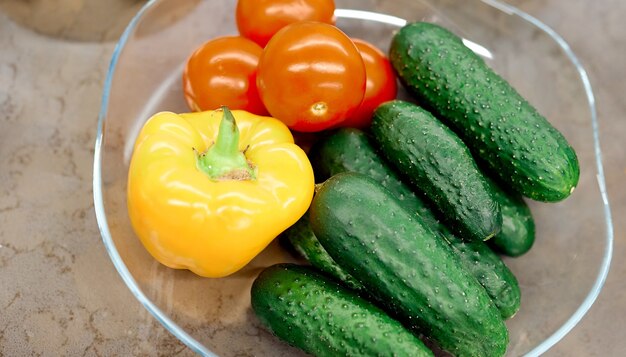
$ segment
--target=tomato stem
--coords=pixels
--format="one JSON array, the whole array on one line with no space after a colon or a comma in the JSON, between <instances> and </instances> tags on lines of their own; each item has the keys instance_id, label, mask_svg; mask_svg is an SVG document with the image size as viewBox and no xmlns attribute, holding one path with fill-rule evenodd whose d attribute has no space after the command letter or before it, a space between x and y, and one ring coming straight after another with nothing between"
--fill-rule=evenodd
<instances>
[{"instance_id":1,"label":"tomato stem","mask_svg":"<svg viewBox=\"0 0 626 357\"><path fill-rule=\"evenodd\" d=\"M243 152L239 150L239 131L234 117L231 112L227 107L223 106L221 109L223 115L215 143L204 153L197 156L197 167L209 176L212 180L251 180L256 179L256 172L255 168L247 159Z\"/></svg>"}]
</instances>

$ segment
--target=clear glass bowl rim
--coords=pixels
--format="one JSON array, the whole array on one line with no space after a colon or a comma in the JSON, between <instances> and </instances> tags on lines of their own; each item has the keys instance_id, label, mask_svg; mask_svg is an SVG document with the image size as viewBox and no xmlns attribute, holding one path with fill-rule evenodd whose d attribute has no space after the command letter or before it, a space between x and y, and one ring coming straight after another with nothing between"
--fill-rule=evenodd
<instances>
[{"instance_id":1,"label":"clear glass bowl rim","mask_svg":"<svg viewBox=\"0 0 626 357\"><path fill-rule=\"evenodd\" d=\"M205 356L218 357L202 344L187 333L156 306L142 291L123 261L112 239L106 217L104 206L102 187L102 151L104 122L107 115L112 80L120 54L131 34L147 10L153 6L158 0L149 0L133 18L120 38L114 50L105 81L98 120L94 156L93 183L94 207L98 225L103 242L114 265L122 279L136 298L165 328L196 353ZM597 298L606 280L612 258L614 234L610 206L606 188L599 133L599 127L594 94L586 71L579 60L565 40L551 28L536 18L510 5L497 0L480 0L510 15L515 15L531 24L548 35L556 42L576 68L582 82L588 101L593 132L597 180L603 203L606 233L605 240L605 250L599 273L590 292L572 316L559 328L545 340L525 355L532 357L541 355L561 340L567 333L571 331L588 311Z\"/></svg>"}]
</instances>

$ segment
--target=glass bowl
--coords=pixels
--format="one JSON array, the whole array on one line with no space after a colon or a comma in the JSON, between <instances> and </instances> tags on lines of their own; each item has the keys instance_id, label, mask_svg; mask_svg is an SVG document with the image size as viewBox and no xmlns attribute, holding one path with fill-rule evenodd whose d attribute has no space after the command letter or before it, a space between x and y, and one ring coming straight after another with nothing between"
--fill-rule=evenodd
<instances>
[{"instance_id":1,"label":"glass bowl","mask_svg":"<svg viewBox=\"0 0 626 357\"><path fill-rule=\"evenodd\" d=\"M393 32L408 21L423 20L442 24L463 37L467 46L479 54L498 72L507 79L563 133L577 151L581 166L580 184L567 201L554 204L529 202L536 221L537 233L536 243L527 255L505 261L518 278L522 291L522 304L519 313L507 323L510 333L509 355L539 355L555 344L578 323L599 294L609 267L612 249L612 226L604 180L593 95L584 69L563 39L541 22L506 4L489 0L454 1L450 0L336 0L338 26L350 35L368 40L386 51ZM144 121L157 111L187 112L181 88L182 67L188 55L200 44L216 36L237 33L234 18L235 0L156 0L148 2L132 21L121 38L113 56L105 85L95 149L94 176L95 209L103 241L118 272L136 297L167 329L193 350L204 355L235 355L280 356L303 354L279 341L262 328L250 308L250 285L262 268L277 262L296 260L274 243L240 272L223 279L200 278L187 271L172 270L161 265L150 256L133 233L126 210L126 177L134 140Z\"/></svg>"}]
</instances>

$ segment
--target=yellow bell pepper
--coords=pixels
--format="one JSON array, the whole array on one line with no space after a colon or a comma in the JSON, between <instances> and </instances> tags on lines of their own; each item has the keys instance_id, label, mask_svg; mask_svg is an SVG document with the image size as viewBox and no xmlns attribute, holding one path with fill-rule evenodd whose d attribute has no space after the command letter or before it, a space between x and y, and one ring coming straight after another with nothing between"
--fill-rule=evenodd
<instances>
[{"instance_id":1,"label":"yellow bell pepper","mask_svg":"<svg viewBox=\"0 0 626 357\"><path fill-rule=\"evenodd\" d=\"M236 272L263 250L275 237L298 220L309 207L314 191L313 169L306 155L293 141L292 134L283 123L273 118L257 116L244 111L231 111L224 107L222 110L185 114L166 112L156 114L145 123L136 141L128 175L128 211L133 228L145 247L153 257L166 266L178 269L188 269L201 276L210 277L222 277Z\"/></svg>"}]
</instances>

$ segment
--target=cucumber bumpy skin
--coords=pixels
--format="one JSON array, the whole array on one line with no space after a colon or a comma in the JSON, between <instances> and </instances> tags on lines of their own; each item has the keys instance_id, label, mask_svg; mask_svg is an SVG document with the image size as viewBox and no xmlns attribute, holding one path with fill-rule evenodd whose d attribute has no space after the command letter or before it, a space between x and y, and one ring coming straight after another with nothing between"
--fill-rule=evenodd
<instances>
[{"instance_id":1,"label":"cucumber bumpy skin","mask_svg":"<svg viewBox=\"0 0 626 357\"><path fill-rule=\"evenodd\" d=\"M355 279L344 271L328 254L319 242L315 236L310 225L308 210L296 223L283 232L280 236L281 241L287 244L314 267L352 289L359 291L363 290L362 285Z\"/></svg>"},{"instance_id":2,"label":"cucumber bumpy skin","mask_svg":"<svg viewBox=\"0 0 626 357\"><path fill-rule=\"evenodd\" d=\"M520 309L521 295L517 279L501 259L485 242L477 241L467 242L453 234L435 215L425 202L403 182L397 174L380 156L365 133L357 129L343 128L317 142L310 152L310 158L318 181L323 181L341 172L356 172L369 176L391 192L399 202L407 211L418 214L426 225L448 242L457 254L463 264L485 289L505 319L512 317ZM285 231L296 250L313 250L307 255L312 255L315 262L310 260L312 265L324 271L328 271L351 286L353 278L346 280L349 275L342 271L318 242L310 227L308 213L303 220ZM520 221L520 212L514 211L515 215L508 215L511 204L519 202L509 198L494 185L499 202L503 204L502 209L503 222L507 222L507 235L502 237L504 229L488 242L491 242L500 236L500 240L513 241L522 234L521 229L513 232L509 228L524 225L525 221ZM320 261L319 256L327 258ZM341 275L334 273L337 271L341 271ZM507 207L506 215L503 208Z\"/></svg>"},{"instance_id":3,"label":"cucumber bumpy skin","mask_svg":"<svg viewBox=\"0 0 626 357\"><path fill-rule=\"evenodd\" d=\"M458 136L427 111L412 103L396 100L384 103L375 110L371 126L372 133L382 154L415 189L423 192L425 196L439 212L449 226L464 239L473 240L488 240L500 231L502 222L501 211L491 192L483 175L479 170L468 149Z\"/></svg>"},{"instance_id":4,"label":"cucumber bumpy skin","mask_svg":"<svg viewBox=\"0 0 626 357\"><path fill-rule=\"evenodd\" d=\"M450 247L424 224L418 216L406 211L389 191L367 176L355 173L343 173L334 176L324 183L315 196L310 211L311 225L315 234L328 253L348 273L359 281L377 303L415 332L423 334L434 341L442 348L459 357L470 356L502 356L506 351L508 340L508 332L500 313L478 281L463 267Z\"/></svg>"},{"instance_id":5,"label":"cucumber bumpy skin","mask_svg":"<svg viewBox=\"0 0 626 357\"><path fill-rule=\"evenodd\" d=\"M492 188L494 195L500 206L503 218L502 228L500 232L487 242L492 249L502 254L513 257L518 257L528 252L534 243L535 239L535 224L529 207L519 194L502 188L495 180L488 177L486 178Z\"/></svg>"},{"instance_id":6,"label":"cucumber bumpy skin","mask_svg":"<svg viewBox=\"0 0 626 357\"><path fill-rule=\"evenodd\" d=\"M433 356L432 352L416 337L404 328L398 321L394 320L381 310L352 292L310 268L289 264L278 264L265 269L254 281L251 292L252 307L259 319L276 336L290 344L318 357L351 356Z\"/></svg>"},{"instance_id":7,"label":"cucumber bumpy skin","mask_svg":"<svg viewBox=\"0 0 626 357\"><path fill-rule=\"evenodd\" d=\"M487 66L483 60L464 45L461 39L446 29L432 23L419 22L405 25L393 38L390 50L390 59L403 84L421 103L452 127L471 149L476 157L486 161L490 170L514 190L534 200L553 202L563 200L571 194L578 183L580 171L576 153L560 132L556 129L506 81Z\"/></svg>"}]
</instances>

